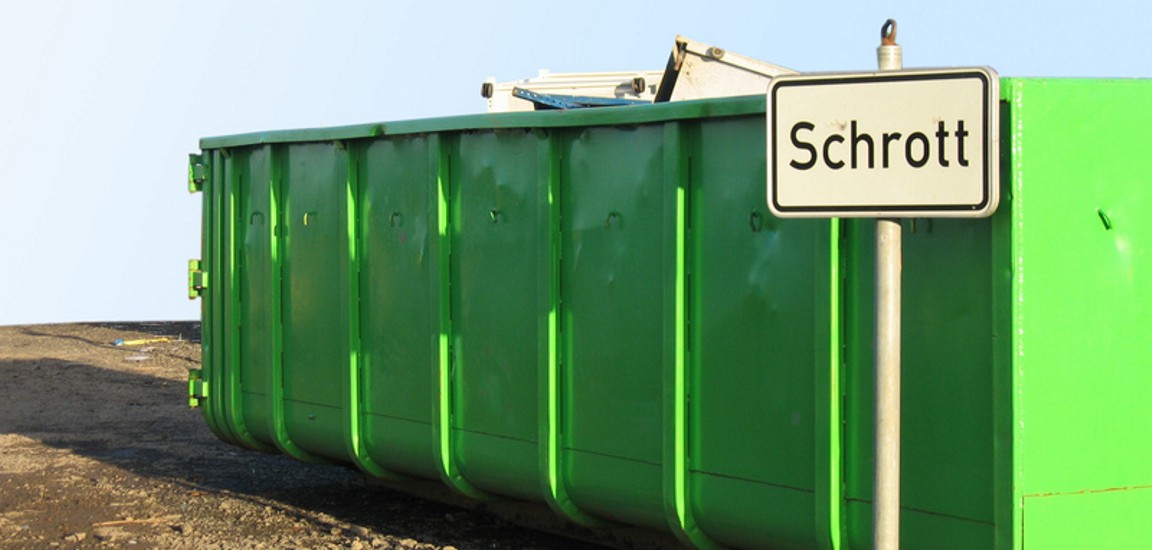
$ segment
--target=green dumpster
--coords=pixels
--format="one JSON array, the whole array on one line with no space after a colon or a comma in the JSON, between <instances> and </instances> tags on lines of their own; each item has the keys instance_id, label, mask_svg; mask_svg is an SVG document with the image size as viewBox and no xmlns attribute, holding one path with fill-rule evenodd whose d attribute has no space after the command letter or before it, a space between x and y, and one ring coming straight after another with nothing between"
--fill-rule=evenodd
<instances>
[{"instance_id":1,"label":"green dumpster","mask_svg":"<svg viewBox=\"0 0 1152 550\"><path fill-rule=\"evenodd\" d=\"M765 98L745 97L576 111L499 114L207 138L191 161L191 189L203 192L202 257L191 264L190 288L203 302L203 368L192 373L190 396L215 434L233 444L308 460L351 463L369 475L394 480L439 480L468 497L535 502L574 522L608 530L624 524L673 534L686 545L704 548L866 548L871 546L873 299L872 223L860 220L778 219L765 206ZM902 541L905 548L1146 548L1152 541L1152 307L1152 80L1002 80L1002 207L987 219L905 219L904 224Z\"/></svg>"}]
</instances>

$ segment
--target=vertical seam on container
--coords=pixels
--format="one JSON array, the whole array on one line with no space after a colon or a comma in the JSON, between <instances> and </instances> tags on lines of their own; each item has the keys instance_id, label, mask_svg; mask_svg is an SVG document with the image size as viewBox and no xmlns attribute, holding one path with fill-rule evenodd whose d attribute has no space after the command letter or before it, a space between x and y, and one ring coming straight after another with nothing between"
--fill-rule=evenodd
<instances>
[{"instance_id":1,"label":"vertical seam on container","mask_svg":"<svg viewBox=\"0 0 1152 550\"><path fill-rule=\"evenodd\" d=\"M687 331L686 304L688 290L686 286L687 232L687 194L690 187L690 175L686 162L687 154L681 121L672 121L664 124L664 183L672 185L674 195L673 280L673 345L671 361L672 395L664 394L673 402L665 405L665 416L671 411L671 422L665 422L665 433L671 436L671 447L665 442L664 463L664 500L667 520L677 537L696 548L707 549L721 547L698 527L692 509L688 478L690 474L689 455L689 385L688 370L691 362L687 356L686 340L689 336Z\"/></svg>"},{"instance_id":2,"label":"vertical seam on container","mask_svg":"<svg viewBox=\"0 0 1152 550\"><path fill-rule=\"evenodd\" d=\"M436 417L435 421L437 462L441 475L446 483L455 488L453 464L451 460L449 392L448 375L449 362L447 341L448 321L447 308L448 292L447 271L448 267L446 229L447 224L445 178L443 167L442 141L440 134L433 134L429 139L429 151L435 197L436 213L436 235L438 251L436 277L437 313L438 325L437 338Z\"/></svg>"},{"instance_id":3,"label":"vertical seam on container","mask_svg":"<svg viewBox=\"0 0 1152 550\"><path fill-rule=\"evenodd\" d=\"M284 355L283 344L284 286L283 281L284 271L283 264L285 253L283 241L279 236L284 235L286 240L285 217L281 216L280 200L287 202L283 188L283 173L280 156L275 145L267 145L270 170L270 219L275 220L269 226L270 249L272 256L271 268L273 314L272 332L273 346L271 373L269 380L270 388L267 394L271 411L272 433L276 447L285 454L298 460L309 462L326 462L326 460L306 452L292 441L287 431L284 409Z\"/></svg>"},{"instance_id":4,"label":"vertical seam on container","mask_svg":"<svg viewBox=\"0 0 1152 550\"><path fill-rule=\"evenodd\" d=\"M586 526L600 526L608 524L585 513L570 500L563 474L563 451L561 441L563 417L561 409L561 333L560 318L562 314L561 285L562 253L560 155L556 142L559 138L559 130L542 130L551 134L541 138L538 147L538 169L546 186L548 212L547 216L547 256L549 260L547 272L548 298L546 359L543 363L541 417L543 435L539 439L541 462L544 472L546 502L555 512L578 524Z\"/></svg>"},{"instance_id":5,"label":"vertical seam on container","mask_svg":"<svg viewBox=\"0 0 1152 550\"><path fill-rule=\"evenodd\" d=\"M345 220L345 237L347 241L347 276L343 279L347 289L345 304L347 311L348 333L347 394L347 419L348 441L350 455L358 468L371 475L385 479L396 480L404 477L389 471L376 462L367 451L363 436L367 420L362 417L362 375L363 365L360 360L361 354L360 260L359 203L360 175L357 156L350 144L343 148L346 159L344 216Z\"/></svg>"},{"instance_id":6,"label":"vertical seam on container","mask_svg":"<svg viewBox=\"0 0 1152 550\"><path fill-rule=\"evenodd\" d=\"M227 385L229 381L228 372L232 367L230 354L234 347L232 325L232 312L230 307L231 287L234 283L232 275L232 265L233 247L231 241L234 228L234 218L231 206L232 185L229 180L230 172L227 168L227 163L219 158L214 167L217 184L217 198L215 220L218 231L217 245L214 254L218 280L224 284L219 284L214 298L218 319L213 334L217 343L213 358L217 369L211 375L210 392L215 394L213 407L217 420L218 429L226 435L225 440L233 444L243 446L243 442L238 435L229 414L228 400L232 392Z\"/></svg>"},{"instance_id":7,"label":"vertical seam on container","mask_svg":"<svg viewBox=\"0 0 1152 550\"><path fill-rule=\"evenodd\" d=\"M1014 84L1012 79L1001 79L999 100L1001 104L999 125L1000 155L997 160L1001 184L1001 207L993 218L991 238L991 265L994 341L992 369L993 375L993 486L994 548L1008 550L1013 547L1015 538L1013 516L1014 512L1013 455L1014 442L1013 415L1013 338L1014 324L1012 320L1014 298L1012 229L1015 194L1011 188L1014 178L1012 173L1014 134L1012 129Z\"/></svg>"},{"instance_id":8,"label":"vertical seam on container","mask_svg":"<svg viewBox=\"0 0 1152 550\"><path fill-rule=\"evenodd\" d=\"M225 349L223 367L221 371L221 385L217 387L225 420L238 444L247 446L235 409L236 393L236 372L239 367L239 351L240 328L237 316L237 284L238 280L236 234L238 230L236 222L236 203L239 197L238 178L233 162L227 162L223 167L226 177L226 217L227 223L222 254L226 256L223 266L226 271L226 283L223 291L224 313Z\"/></svg>"},{"instance_id":9,"label":"vertical seam on container","mask_svg":"<svg viewBox=\"0 0 1152 550\"><path fill-rule=\"evenodd\" d=\"M692 520L687 509L687 483L688 469L686 451L687 439L686 414L688 394L685 377L685 340L684 295L685 290L684 219L684 187L678 183L675 188L676 198L675 249L675 280L674 285L675 299L674 324L675 328L674 341L674 434L675 504L680 527L687 534Z\"/></svg>"},{"instance_id":10,"label":"vertical seam on container","mask_svg":"<svg viewBox=\"0 0 1152 550\"><path fill-rule=\"evenodd\" d=\"M271 347L272 351L267 394L268 398L270 430L275 444L284 454L293 455L283 425L282 396L283 339L282 334L283 297L281 240L282 226L280 202L283 192L281 185L281 172L275 146L266 144L269 182L269 216L268 233L270 258L269 273L271 297Z\"/></svg>"},{"instance_id":11,"label":"vertical seam on container","mask_svg":"<svg viewBox=\"0 0 1152 550\"><path fill-rule=\"evenodd\" d=\"M1022 426L1023 393L1018 394L1023 381L1018 370L1023 367L1024 343L1024 265L1023 261L1024 231L1023 155L1020 143L1023 138L1022 119L1024 82L1016 81L1013 86L1011 111L1012 123L1012 160L1013 190L1011 218L1013 276L1012 281L1012 380L1011 384L1013 443L1012 459L1013 517L1014 548L1019 549L1023 547L1023 476L1021 455L1023 439Z\"/></svg>"},{"instance_id":12,"label":"vertical seam on container","mask_svg":"<svg viewBox=\"0 0 1152 550\"><path fill-rule=\"evenodd\" d=\"M364 451L362 441L360 411L360 400L359 357L360 353L359 330L359 260L355 226L356 222L356 204L353 190L358 177L355 155L345 146L345 169L343 218L344 222L344 237L346 241L346 253L345 260L347 272L342 282L347 290L343 305L346 310L347 334L347 356L346 369L347 383L345 397L347 401L346 411L347 417L346 429L349 454L359 469L376 476L376 466Z\"/></svg>"},{"instance_id":13,"label":"vertical seam on container","mask_svg":"<svg viewBox=\"0 0 1152 550\"><path fill-rule=\"evenodd\" d=\"M223 377L222 372L226 367L223 355L228 345L222 327L226 326L226 313L223 305L224 285L217 285L211 298L214 311L215 322L212 328L212 335L214 343L212 355L213 370L210 374L210 398L209 403L215 422L216 429L223 439L235 445L235 441L223 411L222 391L211 392L222 385ZM216 152L216 160L213 164L213 179L215 184L213 206L213 216L214 232L211 268L216 279L223 281L223 255L222 250L225 246L226 232L224 209L226 190L220 153Z\"/></svg>"},{"instance_id":14,"label":"vertical seam on container","mask_svg":"<svg viewBox=\"0 0 1152 550\"><path fill-rule=\"evenodd\" d=\"M259 450L271 450L268 446L257 440L249 431L243 413L243 395L240 384L241 380L240 371L244 368L241 343L243 339L242 312L241 300L239 298L241 274L239 266L240 253L237 246L237 234L241 227L246 227L240 221L243 216L243 210L237 207L244 192L243 176L236 168L237 159L233 159L230 164L228 183L229 190L228 211L229 230L227 240L228 268L227 291L227 312L228 348L226 366L223 375L227 381L224 389L224 405L228 421L237 440L244 446Z\"/></svg>"},{"instance_id":15,"label":"vertical seam on container","mask_svg":"<svg viewBox=\"0 0 1152 550\"><path fill-rule=\"evenodd\" d=\"M478 499L486 499L491 497L475 487L460 474L454 451L451 422L453 410L452 387L452 362L450 339L452 334L451 313L451 240L450 233L451 221L449 216L451 179L447 141L439 134L433 134L430 138L430 161L432 165L435 189L439 255L437 280L439 324L437 348L438 356L437 397L435 401L436 413L435 425L437 462L444 482L463 495Z\"/></svg>"},{"instance_id":16,"label":"vertical seam on container","mask_svg":"<svg viewBox=\"0 0 1152 550\"><path fill-rule=\"evenodd\" d=\"M219 214L220 206L219 175L217 171L217 151L210 151L212 159L207 170L210 174L204 185L203 221L205 237L202 252L202 267L209 275L209 281L219 277L219 264L217 255L220 245L221 231ZM216 357L217 351L223 344L215 331L221 311L216 302L218 293L216 286L209 285L202 296L202 368L208 383L209 393L217 383L220 364ZM218 399L210 393L204 408L204 415L209 427L217 436L226 441L230 441L230 437L220 425L220 416L217 403Z\"/></svg>"},{"instance_id":17,"label":"vertical seam on container","mask_svg":"<svg viewBox=\"0 0 1152 550\"><path fill-rule=\"evenodd\" d=\"M548 241L549 265L548 274L549 296L547 327L547 358L544 382L546 390L544 404L545 436L541 440L548 490L546 494L549 504L566 516L573 517L573 512L579 512L569 502L560 475L558 429L558 346L559 284L560 253L559 203L555 154L552 139L544 138L538 147L540 168L545 174L549 210L548 217Z\"/></svg>"},{"instance_id":18,"label":"vertical seam on container","mask_svg":"<svg viewBox=\"0 0 1152 550\"><path fill-rule=\"evenodd\" d=\"M840 549L843 538L842 485L843 481L842 468L843 463L841 394L841 362L843 358L841 351L841 283L840 218L831 218L829 225L829 244L830 250L829 273L829 308L830 368L828 396L829 400L829 485L828 489L829 509L829 541L832 549Z\"/></svg>"}]
</instances>

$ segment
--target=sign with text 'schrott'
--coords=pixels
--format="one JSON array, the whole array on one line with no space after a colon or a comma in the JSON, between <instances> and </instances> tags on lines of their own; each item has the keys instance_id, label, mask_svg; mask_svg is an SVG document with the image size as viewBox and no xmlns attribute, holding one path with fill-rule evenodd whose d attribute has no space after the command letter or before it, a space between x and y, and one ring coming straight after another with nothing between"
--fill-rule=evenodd
<instances>
[{"instance_id":1,"label":"sign with text 'schrott'","mask_svg":"<svg viewBox=\"0 0 1152 550\"><path fill-rule=\"evenodd\" d=\"M870 73L785 75L772 79L767 92L768 201L771 211L779 217L983 217L993 214L999 202L998 129L998 76L988 67L939 70L913 70Z\"/></svg>"}]
</instances>

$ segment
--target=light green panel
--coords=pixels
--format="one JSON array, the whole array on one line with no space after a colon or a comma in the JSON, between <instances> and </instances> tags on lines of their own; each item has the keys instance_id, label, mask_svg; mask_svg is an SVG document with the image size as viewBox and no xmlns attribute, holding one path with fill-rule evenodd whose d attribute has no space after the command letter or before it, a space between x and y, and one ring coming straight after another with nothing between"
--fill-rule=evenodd
<instances>
[{"instance_id":1,"label":"light green panel","mask_svg":"<svg viewBox=\"0 0 1152 550\"><path fill-rule=\"evenodd\" d=\"M1029 549L1093 550L1102 549L1139 549L1152 548L1152 522L1148 519L1152 506L1152 486L1109 491L1074 494L1050 495L1024 498L1023 507L1023 547Z\"/></svg>"},{"instance_id":2,"label":"light green panel","mask_svg":"<svg viewBox=\"0 0 1152 550\"><path fill-rule=\"evenodd\" d=\"M1023 495L1104 490L1152 484L1152 286L1152 81L1021 80L1012 82L1012 162L1014 253L1016 258L1015 345L1017 411L1018 489Z\"/></svg>"}]
</instances>

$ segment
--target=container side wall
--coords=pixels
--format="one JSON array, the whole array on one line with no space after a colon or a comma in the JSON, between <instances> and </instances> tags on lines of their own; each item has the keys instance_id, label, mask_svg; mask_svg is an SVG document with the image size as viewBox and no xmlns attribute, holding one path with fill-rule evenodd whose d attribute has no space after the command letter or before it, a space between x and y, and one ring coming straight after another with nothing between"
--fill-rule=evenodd
<instances>
[{"instance_id":1,"label":"container side wall","mask_svg":"<svg viewBox=\"0 0 1152 550\"><path fill-rule=\"evenodd\" d=\"M294 144L285 150L283 187L286 200L283 222L285 234L283 269L284 382L285 420L289 435L303 450L338 460L346 458L343 439L345 413L342 408L347 356L344 311L345 292L340 274L341 264L346 261L345 227L343 217L347 166L343 151L331 143Z\"/></svg>"},{"instance_id":2,"label":"container side wall","mask_svg":"<svg viewBox=\"0 0 1152 550\"><path fill-rule=\"evenodd\" d=\"M274 441L266 389L270 377L273 358L279 353L274 336L274 327L280 321L276 316L275 305L280 299L272 278L279 278L279 268L274 264L271 249L271 233L276 223L271 207L271 174L268 148L242 148L233 152L234 162L238 165L244 185L241 191L238 212L237 228L240 233L239 277L238 284L240 294L241 316L239 334L240 356L240 382L243 389L245 415L247 426L257 438L271 445Z\"/></svg>"},{"instance_id":3,"label":"container side wall","mask_svg":"<svg viewBox=\"0 0 1152 550\"><path fill-rule=\"evenodd\" d=\"M452 426L457 444L461 475L483 490L524 498L540 499L537 469L537 413L540 293L538 272L549 252L538 247L542 233L548 232L545 188L538 183L538 135L526 130L469 132L461 135L451 160L453 185L451 212L451 287L454 411Z\"/></svg>"},{"instance_id":4,"label":"container side wall","mask_svg":"<svg viewBox=\"0 0 1152 550\"><path fill-rule=\"evenodd\" d=\"M823 220L781 220L770 217L765 202L764 122L761 116L702 121L691 149L691 243L690 354L694 375L692 447L696 515L702 529L722 543L751 549L767 542L782 548L809 547L816 545L815 494L817 467L816 437L827 437L827 426L816 424L816 372L828 369L827 333L828 309L825 305L828 271L828 222Z\"/></svg>"},{"instance_id":5,"label":"container side wall","mask_svg":"<svg viewBox=\"0 0 1152 550\"><path fill-rule=\"evenodd\" d=\"M1014 292L1018 467L1023 547L1044 548L1047 541L1059 541L1059 546L1082 547L1143 548L1152 543L1152 526L1145 511L1152 509L1152 363L1152 216L1152 158L1148 148L1152 140L1152 81L1043 80L1013 80L1013 163L1015 251L1019 263Z\"/></svg>"},{"instance_id":6,"label":"container side wall","mask_svg":"<svg viewBox=\"0 0 1152 550\"><path fill-rule=\"evenodd\" d=\"M366 421L372 426L366 433L366 446L373 460L388 469L428 478L438 477L433 455L432 411L437 331L434 312L428 306L432 297L436 265L430 248L436 232L436 210L431 198L436 187L428 166L429 148L427 137L416 135L370 141L361 154L359 216L361 243L360 307L361 347Z\"/></svg>"},{"instance_id":7,"label":"container side wall","mask_svg":"<svg viewBox=\"0 0 1152 550\"><path fill-rule=\"evenodd\" d=\"M569 495L580 509L614 519L663 528L661 467L662 423L662 360L665 339L663 318L664 304L672 288L664 243L673 223L665 218L665 201L674 199L675 188L662 180L664 126L581 128L567 142L561 169L563 242L561 276L564 387L569 388L564 413L568 421Z\"/></svg>"}]
</instances>

